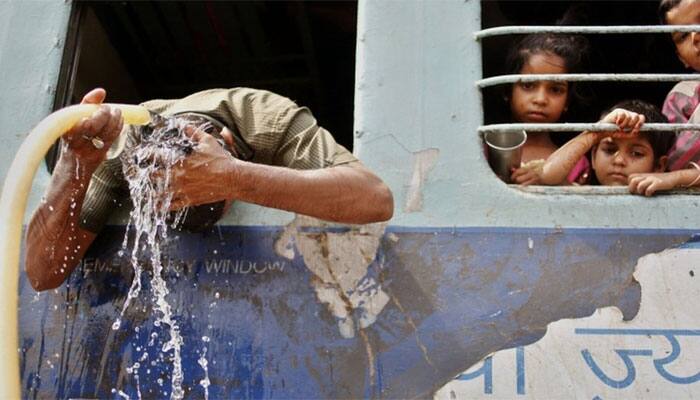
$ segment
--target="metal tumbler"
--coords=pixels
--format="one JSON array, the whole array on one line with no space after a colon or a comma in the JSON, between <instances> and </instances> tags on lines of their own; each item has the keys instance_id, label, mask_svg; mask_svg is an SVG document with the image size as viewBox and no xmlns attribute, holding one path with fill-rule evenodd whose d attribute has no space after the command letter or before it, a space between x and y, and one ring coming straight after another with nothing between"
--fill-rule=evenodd
<instances>
[{"instance_id":1,"label":"metal tumbler","mask_svg":"<svg viewBox=\"0 0 700 400\"><path fill-rule=\"evenodd\" d=\"M488 148L488 160L489 164L498 177L506 183L510 183L510 177L513 169L520 168L522 152L522 147L527 139L527 135L524 130L519 132L487 132L484 136L484 140Z\"/></svg>"}]
</instances>

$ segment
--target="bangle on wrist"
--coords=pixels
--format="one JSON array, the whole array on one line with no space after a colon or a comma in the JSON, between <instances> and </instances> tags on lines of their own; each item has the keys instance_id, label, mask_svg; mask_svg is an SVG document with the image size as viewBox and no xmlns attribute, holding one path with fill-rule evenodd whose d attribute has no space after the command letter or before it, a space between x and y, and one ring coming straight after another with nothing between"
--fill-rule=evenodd
<instances>
[{"instance_id":1,"label":"bangle on wrist","mask_svg":"<svg viewBox=\"0 0 700 400\"><path fill-rule=\"evenodd\" d=\"M700 180L700 165L699 165L691 160L688 164L693 167L698 173L698 174L694 180L690 183L687 185L685 185L685 188L689 188L695 186Z\"/></svg>"}]
</instances>

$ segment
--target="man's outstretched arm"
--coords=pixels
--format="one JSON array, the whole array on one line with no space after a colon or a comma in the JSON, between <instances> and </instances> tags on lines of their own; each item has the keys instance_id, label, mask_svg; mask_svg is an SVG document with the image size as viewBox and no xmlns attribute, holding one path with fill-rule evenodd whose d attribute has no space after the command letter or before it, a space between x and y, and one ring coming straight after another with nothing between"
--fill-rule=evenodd
<instances>
[{"instance_id":1,"label":"man's outstretched arm","mask_svg":"<svg viewBox=\"0 0 700 400\"><path fill-rule=\"evenodd\" d=\"M302 170L259 164L238 160L231 156L210 136L199 132L193 132L193 139L198 142L193 152L172 170L171 187L174 193L171 208L175 209L220 200L234 199L311 216L325 220L344 223L360 224L389 220L393 214L393 197L391 191L378 177L357 161L342 165L322 169Z\"/></svg>"},{"instance_id":2,"label":"man's outstretched arm","mask_svg":"<svg viewBox=\"0 0 700 400\"><path fill-rule=\"evenodd\" d=\"M27 230L25 266L28 278L33 288L37 290L45 290L57 287L67 278L83 257L86 251L95 238L96 234L80 227L80 215L82 206L92 174L104 159L112 142L122 130L122 120L120 111L103 106L91 117L80 122L64 135L60 156L43 200L33 214ZM88 93L83 99L82 104L101 104L105 97L105 90L97 89ZM105 143L101 149L96 148L88 138L97 137Z\"/></svg>"},{"instance_id":3,"label":"man's outstretched arm","mask_svg":"<svg viewBox=\"0 0 700 400\"><path fill-rule=\"evenodd\" d=\"M244 201L303 214L330 221L355 224L362 224L389 220L393 214L393 196L387 186L375 175L360 163L356 161L348 164L316 170L299 170L255 164L247 165L240 163L233 168L229 182L236 198Z\"/></svg>"}]
</instances>

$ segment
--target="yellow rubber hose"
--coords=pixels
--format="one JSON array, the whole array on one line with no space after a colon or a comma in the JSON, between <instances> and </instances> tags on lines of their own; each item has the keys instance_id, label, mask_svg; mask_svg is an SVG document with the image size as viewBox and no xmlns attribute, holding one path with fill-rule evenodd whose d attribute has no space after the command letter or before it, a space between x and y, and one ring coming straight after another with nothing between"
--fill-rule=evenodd
<instances>
[{"instance_id":1,"label":"yellow rubber hose","mask_svg":"<svg viewBox=\"0 0 700 400\"><path fill-rule=\"evenodd\" d=\"M18 294L19 264L22 223L27 201L33 178L38 167L51 145L62 135L84 117L89 117L98 109L98 105L75 105L54 112L41 121L30 133L21 145L7 173L0 200L0 290L0 399L20 399L18 324ZM116 104L106 104L121 109L125 124L142 125L150 121L149 112L141 106Z\"/></svg>"}]
</instances>

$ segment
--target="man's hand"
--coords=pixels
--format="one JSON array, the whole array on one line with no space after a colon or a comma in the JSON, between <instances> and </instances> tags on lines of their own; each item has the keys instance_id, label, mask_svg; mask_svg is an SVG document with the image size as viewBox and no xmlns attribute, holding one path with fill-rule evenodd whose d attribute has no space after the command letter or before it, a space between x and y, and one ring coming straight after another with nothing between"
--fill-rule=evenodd
<instances>
[{"instance_id":1,"label":"man's hand","mask_svg":"<svg viewBox=\"0 0 700 400\"><path fill-rule=\"evenodd\" d=\"M172 167L170 173L170 182L169 191L173 193L170 209L175 210L189 206L210 203L231 198L231 182L235 181L233 176L237 160L229 153L210 135L189 125L184 132L196 143L193 151Z\"/></svg>"},{"instance_id":2,"label":"man's hand","mask_svg":"<svg viewBox=\"0 0 700 400\"><path fill-rule=\"evenodd\" d=\"M358 162L320 169L300 170L277 166L272 166L239 160L230 155L213 137L198 129L188 128L185 133L197 144L189 155L172 167L170 174L170 190L173 194L170 209L174 210L188 206L211 203L222 200L239 200L267 207L275 208L336 222L360 224L388 220L393 212L393 198L391 192L379 178Z\"/></svg>"},{"instance_id":3,"label":"man's hand","mask_svg":"<svg viewBox=\"0 0 700 400\"><path fill-rule=\"evenodd\" d=\"M671 173L639 173L635 174L631 174L628 180L628 188L630 193L643 195L647 196L651 196L658 191L669 190L677 186L677 182L676 175Z\"/></svg>"},{"instance_id":4,"label":"man's hand","mask_svg":"<svg viewBox=\"0 0 700 400\"><path fill-rule=\"evenodd\" d=\"M102 106L90 117L84 118L63 135L63 139L67 144L68 149L83 163L87 163L95 167L104 160L109 149L113 141L117 138L121 131L123 126L123 120L119 109L111 109L107 106ZM102 104L106 96L104 89L98 88L91 91L83 97L81 104ZM94 137L103 143L102 148L97 148L92 141Z\"/></svg>"},{"instance_id":5,"label":"man's hand","mask_svg":"<svg viewBox=\"0 0 700 400\"><path fill-rule=\"evenodd\" d=\"M38 291L57 287L67 278L83 257L96 235L80 226L80 214L87 189L94 171L104 159L111 144L121 131L123 123L120 111L104 106L88 118L84 118L63 135L64 146L42 203L37 207L27 228L25 267L30 284ZM81 104L101 104L107 95L103 89L94 89L84 96ZM104 144L98 149L91 139L97 138Z\"/></svg>"}]
</instances>

